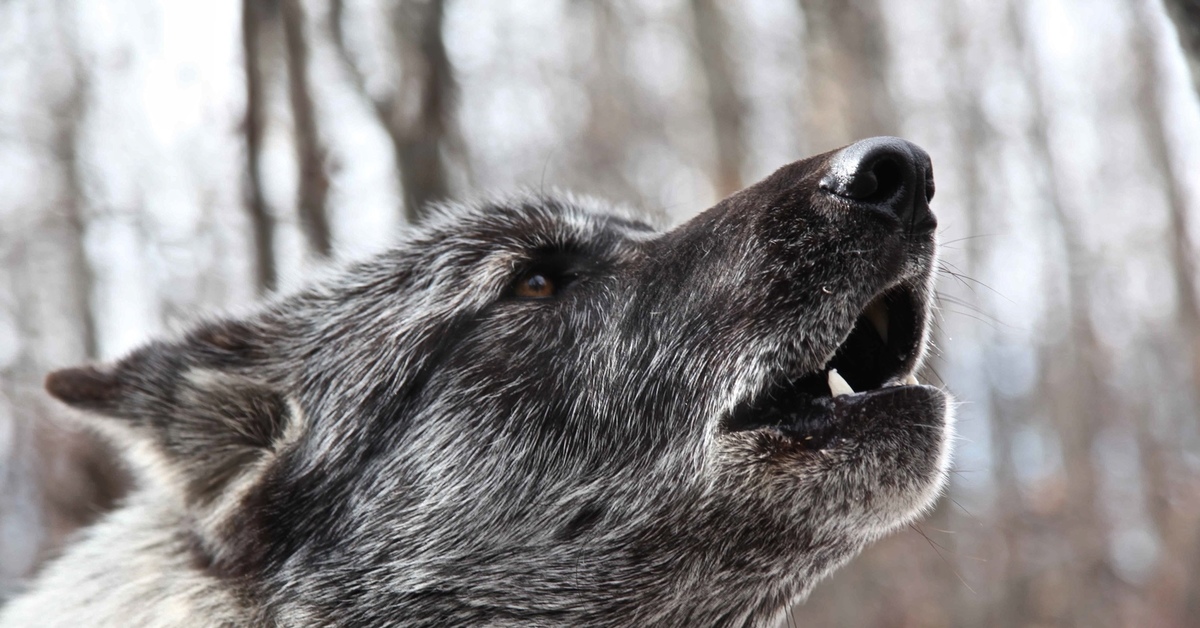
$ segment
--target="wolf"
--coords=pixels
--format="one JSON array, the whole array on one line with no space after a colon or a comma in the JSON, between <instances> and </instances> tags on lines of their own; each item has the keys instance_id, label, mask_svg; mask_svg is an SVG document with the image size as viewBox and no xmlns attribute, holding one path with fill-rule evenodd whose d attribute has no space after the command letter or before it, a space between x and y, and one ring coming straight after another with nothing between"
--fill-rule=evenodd
<instances>
[{"instance_id":1,"label":"wolf","mask_svg":"<svg viewBox=\"0 0 1200 628\"><path fill-rule=\"evenodd\" d=\"M870 543L929 509L945 485L952 438L951 398L914 378L928 347L936 220L928 205L935 189L928 154L904 139L876 138L790 164L672 230L660 232L627 210L567 195L529 194L444 206L389 251L329 273L295 293L275 297L240 315L210 319L178 337L151 342L117 362L50 373L45 388L117 442L139 478L137 487L120 507L83 533L0 614L2 626L769 626L825 576Z\"/></svg>"}]
</instances>

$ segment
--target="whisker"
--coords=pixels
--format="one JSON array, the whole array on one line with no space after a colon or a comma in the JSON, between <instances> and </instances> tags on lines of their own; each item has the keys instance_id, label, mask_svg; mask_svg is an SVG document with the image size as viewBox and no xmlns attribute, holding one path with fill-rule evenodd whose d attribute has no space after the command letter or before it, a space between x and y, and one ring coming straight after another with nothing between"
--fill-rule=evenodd
<instances>
[{"instance_id":1,"label":"whisker","mask_svg":"<svg viewBox=\"0 0 1200 628\"><path fill-rule=\"evenodd\" d=\"M934 541L924 532L913 523L909 523L908 527L914 530L926 540L938 556L951 570L963 585L974 595L979 595L966 581L954 566L941 551L944 548ZM950 550L945 551L950 552Z\"/></svg>"}]
</instances>

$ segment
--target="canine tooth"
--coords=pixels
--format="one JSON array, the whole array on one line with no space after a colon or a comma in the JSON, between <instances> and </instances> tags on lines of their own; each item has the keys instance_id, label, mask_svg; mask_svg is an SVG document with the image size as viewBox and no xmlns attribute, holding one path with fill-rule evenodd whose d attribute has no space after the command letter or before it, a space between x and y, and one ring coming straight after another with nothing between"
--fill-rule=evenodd
<instances>
[{"instance_id":1,"label":"canine tooth","mask_svg":"<svg viewBox=\"0 0 1200 628\"><path fill-rule=\"evenodd\" d=\"M828 376L828 384L833 397L849 394L853 394L855 392L844 378L838 373L836 369L830 369Z\"/></svg>"},{"instance_id":2,"label":"canine tooth","mask_svg":"<svg viewBox=\"0 0 1200 628\"><path fill-rule=\"evenodd\" d=\"M888 341L889 314L885 304L881 298L873 301L866 307L864 313L869 321L877 332L885 345Z\"/></svg>"},{"instance_id":3,"label":"canine tooth","mask_svg":"<svg viewBox=\"0 0 1200 628\"><path fill-rule=\"evenodd\" d=\"M917 379L914 374L908 374L904 380L904 385L919 385L919 381Z\"/></svg>"}]
</instances>

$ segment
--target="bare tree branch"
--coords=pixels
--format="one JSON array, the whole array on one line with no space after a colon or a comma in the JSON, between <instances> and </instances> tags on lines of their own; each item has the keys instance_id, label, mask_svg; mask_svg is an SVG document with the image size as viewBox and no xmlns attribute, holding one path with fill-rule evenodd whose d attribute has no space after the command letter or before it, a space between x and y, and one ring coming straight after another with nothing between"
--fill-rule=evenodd
<instances>
[{"instance_id":1,"label":"bare tree branch","mask_svg":"<svg viewBox=\"0 0 1200 628\"><path fill-rule=\"evenodd\" d=\"M305 14L300 0L281 0L280 7L286 45L289 82L289 94L294 126L295 145L299 172L297 202L300 224L311 250L323 257L331 256L332 246L326 204L329 181L325 167L326 151L321 143L308 73L309 53L305 31Z\"/></svg>"},{"instance_id":2,"label":"bare tree branch","mask_svg":"<svg viewBox=\"0 0 1200 628\"><path fill-rule=\"evenodd\" d=\"M266 18L264 4L258 0L242 0L242 38L245 76L246 106L244 129L247 163L245 191L245 201L253 237L255 264L255 284L259 294L274 290L277 283L276 258L274 248L274 219L266 202L262 186L262 168L261 161L264 126L264 101L262 59L263 53L262 37Z\"/></svg>"},{"instance_id":3,"label":"bare tree branch","mask_svg":"<svg viewBox=\"0 0 1200 628\"><path fill-rule=\"evenodd\" d=\"M417 222L428 202L445 197L449 190L443 154L449 140L449 115L456 87L442 35L445 0L428 0L424 2L398 2L393 9L392 32L404 51L401 55L402 68L401 89L380 96L371 94L366 84L366 77L344 39L344 4L342 0L331 0L331 31L335 47L354 86L371 103L377 118L389 135L405 196L405 218L410 223ZM415 113L409 116L404 101L406 94L416 94L417 104Z\"/></svg>"},{"instance_id":4,"label":"bare tree branch","mask_svg":"<svg viewBox=\"0 0 1200 628\"><path fill-rule=\"evenodd\" d=\"M367 86L367 80L365 74L355 59L353 53L349 48L344 36L345 6L344 0L331 0L330 7L330 27L331 37L343 66L356 90L371 104L378 119L395 144L399 137L392 123L392 110L395 106L391 93L386 97L379 97L373 96Z\"/></svg>"}]
</instances>

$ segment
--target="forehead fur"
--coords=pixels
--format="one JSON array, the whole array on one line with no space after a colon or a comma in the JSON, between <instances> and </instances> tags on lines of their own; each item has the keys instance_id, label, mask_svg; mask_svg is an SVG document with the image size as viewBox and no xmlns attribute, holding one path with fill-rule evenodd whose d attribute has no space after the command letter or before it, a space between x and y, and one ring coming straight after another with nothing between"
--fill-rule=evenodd
<instances>
[{"instance_id":1,"label":"forehead fur","mask_svg":"<svg viewBox=\"0 0 1200 628\"><path fill-rule=\"evenodd\" d=\"M545 193L526 192L495 196L479 196L456 202L444 202L431 205L427 215L416 228L416 232L428 235L435 233L460 232L464 226L475 224L503 230L519 227L510 220L517 219L527 227L536 225L551 230L550 234L565 239L587 239L599 225L614 228L622 228L632 234L643 234L664 228L661 218L627 206L611 204L591 197L556 191Z\"/></svg>"}]
</instances>

